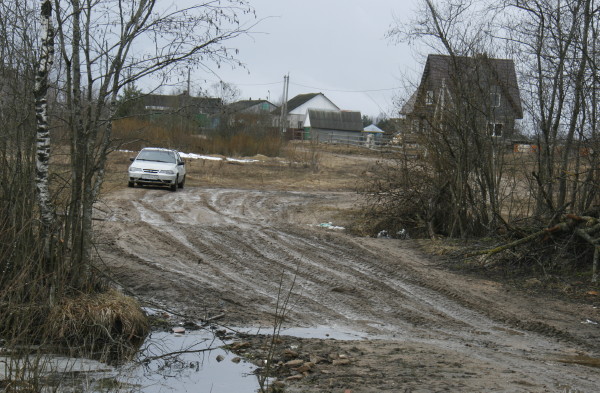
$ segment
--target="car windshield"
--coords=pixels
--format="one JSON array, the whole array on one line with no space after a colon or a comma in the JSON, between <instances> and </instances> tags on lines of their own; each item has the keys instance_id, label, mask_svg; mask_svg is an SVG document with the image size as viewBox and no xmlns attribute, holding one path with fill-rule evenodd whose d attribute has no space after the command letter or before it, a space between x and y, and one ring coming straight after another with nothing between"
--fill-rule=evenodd
<instances>
[{"instance_id":1,"label":"car windshield","mask_svg":"<svg viewBox=\"0 0 600 393\"><path fill-rule=\"evenodd\" d=\"M142 150L137 157L136 160L152 161L159 162L172 163L176 163L175 153L169 151L155 150Z\"/></svg>"}]
</instances>

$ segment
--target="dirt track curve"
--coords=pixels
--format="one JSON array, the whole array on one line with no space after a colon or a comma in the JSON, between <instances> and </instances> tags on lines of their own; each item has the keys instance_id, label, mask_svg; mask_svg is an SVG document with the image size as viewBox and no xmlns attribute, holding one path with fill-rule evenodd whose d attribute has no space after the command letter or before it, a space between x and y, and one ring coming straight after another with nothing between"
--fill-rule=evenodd
<instances>
[{"instance_id":1,"label":"dirt track curve","mask_svg":"<svg viewBox=\"0 0 600 393\"><path fill-rule=\"evenodd\" d=\"M159 189L134 188L120 190L109 195L98 207L98 248L105 263L118 281L142 298L202 318L225 312L229 323L241 326L267 326L272 318L283 273L283 290L289 289L295 278L287 326L326 326L345 331L353 331L372 339L338 344L338 350L360 348L352 367L344 371L343 387L352 387L352 392L407 391L530 391L591 392L600 389L598 369L562 361L598 355L600 328L586 320L599 321L599 310L590 306L568 304L560 301L526 298L497 283L459 276L441 269L436 262L423 256L410 241L351 237L341 231L321 228L316 225L331 220L327 214L351 205L355 196L351 193L318 193L191 188L171 192ZM309 391L340 391L330 383L327 390L319 384Z\"/></svg>"}]
</instances>

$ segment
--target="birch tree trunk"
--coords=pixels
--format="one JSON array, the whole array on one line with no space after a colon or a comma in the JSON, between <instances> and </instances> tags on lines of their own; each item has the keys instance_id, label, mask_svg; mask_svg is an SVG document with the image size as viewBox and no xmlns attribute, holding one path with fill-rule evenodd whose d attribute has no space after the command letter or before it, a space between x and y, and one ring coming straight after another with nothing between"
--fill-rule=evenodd
<instances>
[{"instance_id":1,"label":"birch tree trunk","mask_svg":"<svg viewBox=\"0 0 600 393\"><path fill-rule=\"evenodd\" d=\"M54 31L52 23L52 4L50 0L42 0L41 9L41 20L42 28L41 51L39 65L35 83L34 93L35 99L37 132L36 145L36 182L37 196L41 218L41 238L43 245L43 252L45 263L50 265L52 252L51 246L55 221L54 209L52 204L49 186L50 135L49 131L47 98L48 86L48 77L54 58Z\"/></svg>"}]
</instances>

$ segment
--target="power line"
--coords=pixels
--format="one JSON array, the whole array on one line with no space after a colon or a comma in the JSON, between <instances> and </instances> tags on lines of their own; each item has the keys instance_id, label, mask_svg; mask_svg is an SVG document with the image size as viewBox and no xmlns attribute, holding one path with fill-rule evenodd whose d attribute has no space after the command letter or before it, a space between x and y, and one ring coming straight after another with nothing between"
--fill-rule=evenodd
<instances>
[{"instance_id":1,"label":"power line","mask_svg":"<svg viewBox=\"0 0 600 393\"><path fill-rule=\"evenodd\" d=\"M309 86L301 84L295 83L290 82L290 84L297 86L313 89L323 91L335 92L356 93L364 93L373 92L388 91L400 89L402 87L397 87L382 89L378 89L356 90L342 90L328 89L320 87Z\"/></svg>"},{"instance_id":2,"label":"power line","mask_svg":"<svg viewBox=\"0 0 600 393\"><path fill-rule=\"evenodd\" d=\"M351 90L343 90L331 89L320 87L310 86L298 83L289 82L292 85L322 91L336 92L351 93L362 93L377 92L397 90L403 87L396 87L380 89ZM257 83L239 83L231 82L235 85L240 86L261 86L278 85L282 83L280 80L275 82ZM216 82L218 81L213 81L207 80L207 82Z\"/></svg>"},{"instance_id":3,"label":"power line","mask_svg":"<svg viewBox=\"0 0 600 393\"><path fill-rule=\"evenodd\" d=\"M235 85L244 86L257 86L274 85L280 84L283 82L279 81L278 82L262 83L251 84L249 83L234 83Z\"/></svg>"}]
</instances>

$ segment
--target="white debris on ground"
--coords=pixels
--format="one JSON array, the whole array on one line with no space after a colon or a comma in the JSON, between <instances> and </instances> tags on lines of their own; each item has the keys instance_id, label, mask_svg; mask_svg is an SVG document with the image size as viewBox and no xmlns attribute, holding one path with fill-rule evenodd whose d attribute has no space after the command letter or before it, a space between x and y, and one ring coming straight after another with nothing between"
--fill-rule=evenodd
<instances>
[{"instance_id":1,"label":"white debris on ground","mask_svg":"<svg viewBox=\"0 0 600 393\"><path fill-rule=\"evenodd\" d=\"M387 230L383 230L381 231L377 234L377 238L390 238L389 234L388 234Z\"/></svg>"},{"instance_id":2,"label":"white debris on ground","mask_svg":"<svg viewBox=\"0 0 600 393\"><path fill-rule=\"evenodd\" d=\"M179 152L182 158L195 159L200 159L218 161L225 161L243 163L248 163L257 162L260 160L254 159L240 159L225 157L226 158L197 154L193 153L189 153ZM136 153L138 152L127 150L117 150L118 152L131 153Z\"/></svg>"},{"instance_id":3,"label":"white debris on ground","mask_svg":"<svg viewBox=\"0 0 600 393\"><path fill-rule=\"evenodd\" d=\"M379 238L383 238L388 239L395 238L405 240L410 239L410 237L408 233L409 232L404 229L402 229L396 232L396 236L391 236L388 232L387 230L382 230L378 233L376 237Z\"/></svg>"},{"instance_id":4,"label":"white debris on ground","mask_svg":"<svg viewBox=\"0 0 600 393\"><path fill-rule=\"evenodd\" d=\"M260 160L252 159L239 159L226 157L226 158L210 156L205 155L201 155L193 153L186 153L180 152L180 156L183 158L195 159L199 159L219 161L223 160L231 162L248 163L254 162L258 162Z\"/></svg>"},{"instance_id":5,"label":"white debris on ground","mask_svg":"<svg viewBox=\"0 0 600 393\"><path fill-rule=\"evenodd\" d=\"M407 230L405 229L401 229L401 230L396 233L396 234L399 239L403 239L405 240L410 239L410 237Z\"/></svg>"},{"instance_id":6,"label":"white debris on ground","mask_svg":"<svg viewBox=\"0 0 600 393\"><path fill-rule=\"evenodd\" d=\"M340 226L336 226L331 223L333 222L329 222L327 223L323 223L315 225L318 227L334 230L344 230L345 228Z\"/></svg>"}]
</instances>

